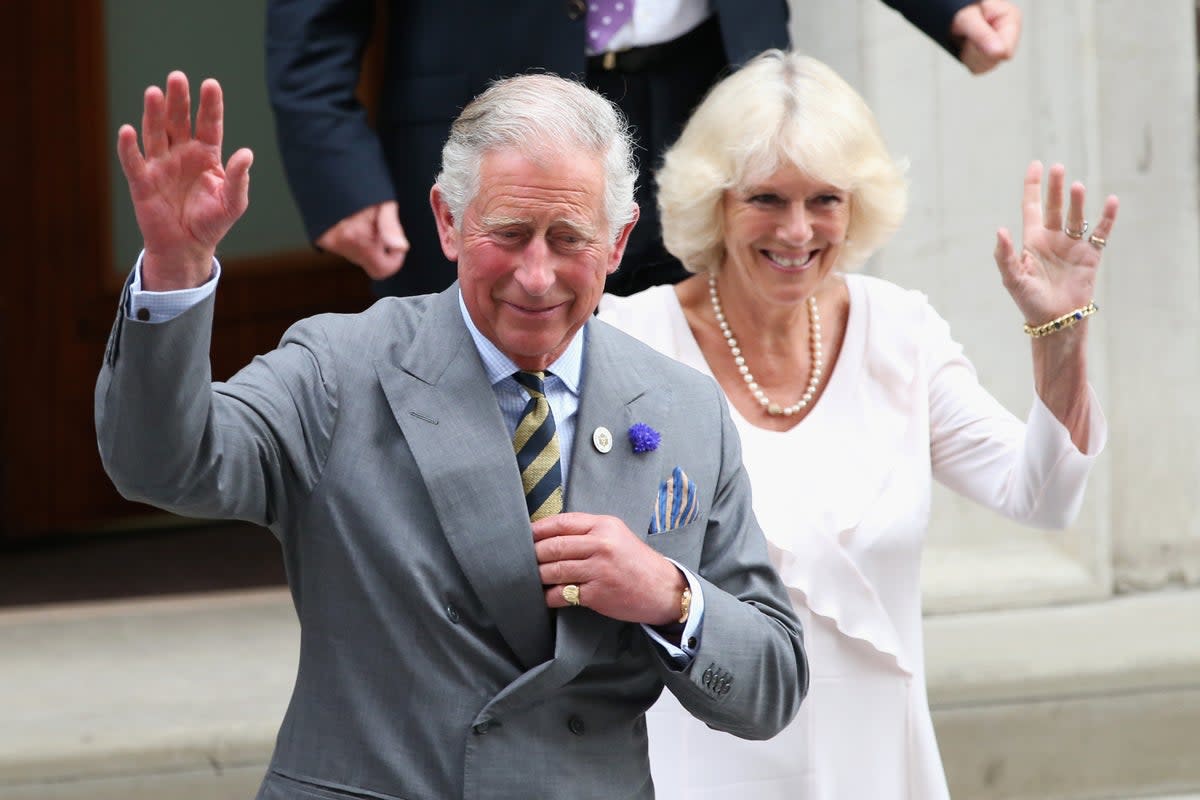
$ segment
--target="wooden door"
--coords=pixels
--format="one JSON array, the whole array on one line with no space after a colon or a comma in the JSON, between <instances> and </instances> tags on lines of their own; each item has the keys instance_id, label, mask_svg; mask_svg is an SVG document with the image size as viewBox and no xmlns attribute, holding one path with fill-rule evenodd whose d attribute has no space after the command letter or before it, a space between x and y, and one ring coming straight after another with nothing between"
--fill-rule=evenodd
<instances>
[{"instance_id":1,"label":"wooden door","mask_svg":"<svg viewBox=\"0 0 1200 800\"><path fill-rule=\"evenodd\" d=\"M0 107L5 110L0 153L0 219L4 220L5 276L0 285L0 367L3 377L0 479L0 539L17 539L51 532L95 529L157 512L119 498L99 465L92 416L92 391L126 267L137 253L114 255L113 203L128 201L112 193L112 174L120 170L109 142L120 120L108 119L109 78L105 4L99 0L41 0L33 3L0 3L0 28L6 32L5 48L0 48ZM212 347L214 376L225 377L256 354L272 348L291 321L317 312L359 310L371 302L366 279L356 267L318 254L300 240L267 251L225 258ZM248 13L263 14L258 3L248 3ZM156 3L170 9L184 9L186 4ZM161 84L166 73L144 80ZM199 13L219 13L205 3Z\"/></svg>"}]
</instances>

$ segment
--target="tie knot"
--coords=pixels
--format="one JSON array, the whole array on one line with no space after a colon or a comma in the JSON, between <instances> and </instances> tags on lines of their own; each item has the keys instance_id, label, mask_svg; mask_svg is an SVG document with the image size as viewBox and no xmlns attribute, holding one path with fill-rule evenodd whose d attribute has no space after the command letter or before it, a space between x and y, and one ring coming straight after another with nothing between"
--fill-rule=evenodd
<instances>
[{"instance_id":1,"label":"tie knot","mask_svg":"<svg viewBox=\"0 0 1200 800\"><path fill-rule=\"evenodd\" d=\"M533 396L544 396L545 392L544 385L544 381L546 373L542 371L531 372L525 371L518 371L513 374L514 379L522 386Z\"/></svg>"}]
</instances>

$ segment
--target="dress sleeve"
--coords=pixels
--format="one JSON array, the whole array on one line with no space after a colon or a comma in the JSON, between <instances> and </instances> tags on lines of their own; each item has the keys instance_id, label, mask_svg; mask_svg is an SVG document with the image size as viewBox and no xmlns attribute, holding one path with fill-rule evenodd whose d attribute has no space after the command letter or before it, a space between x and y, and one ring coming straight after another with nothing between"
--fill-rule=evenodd
<instances>
[{"instance_id":1,"label":"dress sleeve","mask_svg":"<svg viewBox=\"0 0 1200 800\"><path fill-rule=\"evenodd\" d=\"M1107 425L1097 397L1090 384L1089 453L1080 452L1071 441L1070 434L1034 393L1032 405L1025 423L1008 411L980 384L974 368L950 334L948 325L926 302L922 344L928 382L931 461L934 477L949 488L1015 521L1043 528L1062 528L1072 523L1081 506L1091 465L1107 441Z\"/></svg>"}]
</instances>

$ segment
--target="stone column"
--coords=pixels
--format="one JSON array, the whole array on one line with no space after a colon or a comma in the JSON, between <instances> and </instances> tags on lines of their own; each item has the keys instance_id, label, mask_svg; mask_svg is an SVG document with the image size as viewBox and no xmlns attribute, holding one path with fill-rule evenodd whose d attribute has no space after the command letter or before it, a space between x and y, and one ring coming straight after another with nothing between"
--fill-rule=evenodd
<instances>
[{"instance_id":1,"label":"stone column","mask_svg":"<svg viewBox=\"0 0 1200 800\"><path fill-rule=\"evenodd\" d=\"M1200 583L1200 412L1194 399L1200 389L1200 243L1197 230L1196 35L1194 0L1166 0L1146 9L1115 0L1021 0L1026 22L1018 57L987 76L975 76L877 0L823 4L794 0L792 27L794 46L829 63L861 91L875 110L892 152L910 159L910 213L902 231L865 269L928 294L978 368L983 383L1020 417L1027 413L1033 393L1028 345L1020 329L1022 319L1001 285L991 257L996 227L1006 225L1019 240L1021 183L1025 167L1033 158L1067 164L1068 176L1089 186L1088 213L1095 218L1107 192L1120 194L1123 208L1102 269L1089 356L1091 377L1110 420L1110 442L1092 477L1084 510L1074 528L1060 535L1027 531L944 491L937 494L926 567L927 608L934 611L1051 603L1100 597L1117 588L1157 586L1169 581Z\"/></svg>"}]
</instances>

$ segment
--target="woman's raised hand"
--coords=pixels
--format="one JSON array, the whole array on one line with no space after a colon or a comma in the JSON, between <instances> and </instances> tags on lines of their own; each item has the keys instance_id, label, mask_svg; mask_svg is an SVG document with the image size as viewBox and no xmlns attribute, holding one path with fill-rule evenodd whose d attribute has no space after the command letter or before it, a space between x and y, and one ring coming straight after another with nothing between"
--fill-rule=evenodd
<instances>
[{"instance_id":1,"label":"woman's raised hand","mask_svg":"<svg viewBox=\"0 0 1200 800\"><path fill-rule=\"evenodd\" d=\"M1059 163L1049 169L1048 186L1044 205L1041 188L1043 165L1035 160L1029 167L1025 177L1022 210L1023 224L1022 247L1018 253L1008 229L999 228L994 256L1006 287L1029 324L1036 326L1088 305L1094 298L1096 272L1100 262L1103 249L1112 232L1118 209L1118 200L1112 194L1106 199L1100 219L1089 228L1084 216L1086 194L1084 185L1076 181L1070 186L1068 207L1064 219L1065 168Z\"/></svg>"},{"instance_id":2,"label":"woman's raised hand","mask_svg":"<svg viewBox=\"0 0 1200 800\"><path fill-rule=\"evenodd\" d=\"M142 150L138 149L137 133L131 125L123 125L118 132L118 155L128 183L138 225L144 238L145 254L142 266L143 288L157 291L195 287L209 279L216 246L248 206L249 169L254 158L249 148L238 149L222 167L223 105L222 89L215 79L203 81L193 135L191 119L189 85L185 74L176 70L167 77L166 93L154 85L145 91L142 127Z\"/></svg>"}]
</instances>

